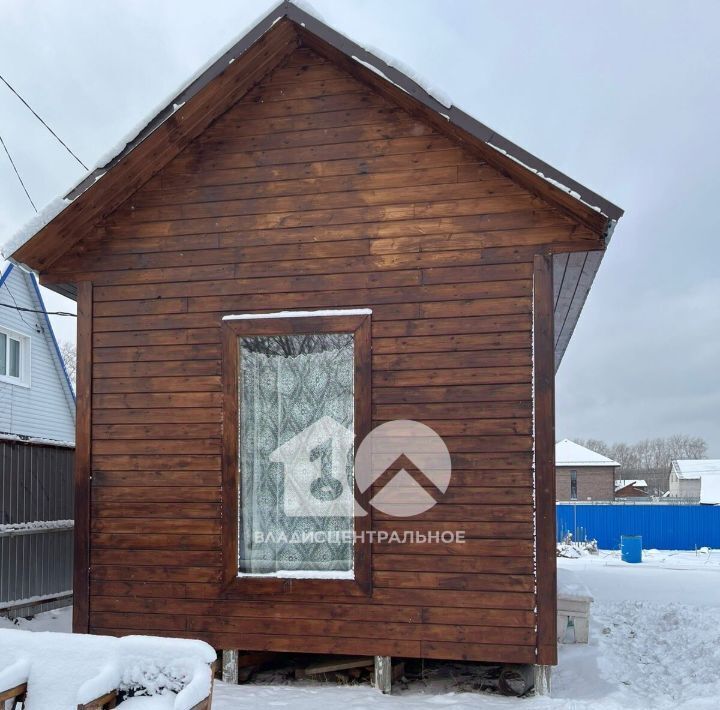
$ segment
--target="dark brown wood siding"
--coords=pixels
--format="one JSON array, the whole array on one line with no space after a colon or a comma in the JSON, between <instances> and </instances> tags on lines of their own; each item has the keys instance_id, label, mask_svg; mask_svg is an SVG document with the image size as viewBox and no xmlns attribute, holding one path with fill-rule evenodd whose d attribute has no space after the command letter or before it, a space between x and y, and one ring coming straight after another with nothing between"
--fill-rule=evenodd
<instances>
[{"instance_id":1,"label":"dark brown wood siding","mask_svg":"<svg viewBox=\"0 0 720 710\"><path fill-rule=\"evenodd\" d=\"M217 647L525 662L537 659L533 471L532 303L534 258L553 244L596 243L598 238L423 121L413 117L330 62L302 47L191 144L53 268L48 280L92 280L92 458L89 629L99 633L142 632L203 637ZM466 543L378 544L373 548L372 595L334 598L296 582L297 593L226 599L222 593L221 515L222 402L220 325L225 313L325 308L372 307L372 424L399 418L422 420L445 438L454 462L452 483L436 507L412 520L389 519L376 511L373 522L377 530L466 531Z\"/></svg>"}]
</instances>

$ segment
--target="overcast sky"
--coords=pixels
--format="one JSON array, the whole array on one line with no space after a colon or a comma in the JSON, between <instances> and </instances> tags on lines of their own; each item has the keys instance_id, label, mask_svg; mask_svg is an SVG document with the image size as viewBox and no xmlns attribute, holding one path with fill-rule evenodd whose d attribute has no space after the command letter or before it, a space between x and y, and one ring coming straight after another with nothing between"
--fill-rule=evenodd
<instances>
[{"instance_id":1,"label":"overcast sky","mask_svg":"<svg viewBox=\"0 0 720 710\"><path fill-rule=\"evenodd\" d=\"M314 6L327 22L363 45L378 47L409 65L481 121L625 209L557 376L557 437L591 437L617 441L680 433L705 436L713 456L720 457L720 264L720 138L720 2L632 1L573 2L517 0L315 0ZM263 0L152 0L0 0L0 72L87 164L94 162L184 82L191 73L276 3ZM38 207L50 201L81 176L82 170L5 87L0 84L0 130ZM4 155L0 153L0 242L34 214ZM74 339L74 322L54 319L60 340ZM73 304L48 291L47 308L71 309Z\"/></svg>"}]
</instances>

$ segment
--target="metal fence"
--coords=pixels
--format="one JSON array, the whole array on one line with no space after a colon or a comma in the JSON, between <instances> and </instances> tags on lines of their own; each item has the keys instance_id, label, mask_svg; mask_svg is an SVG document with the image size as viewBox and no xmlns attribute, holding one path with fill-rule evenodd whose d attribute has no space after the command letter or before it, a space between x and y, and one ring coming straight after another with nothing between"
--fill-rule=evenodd
<instances>
[{"instance_id":1,"label":"metal fence","mask_svg":"<svg viewBox=\"0 0 720 710\"><path fill-rule=\"evenodd\" d=\"M74 450L70 448L0 440L0 615L21 616L69 603L72 591L73 521L73 470Z\"/></svg>"},{"instance_id":2,"label":"metal fence","mask_svg":"<svg viewBox=\"0 0 720 710\"><path fill-rule=\"evenodd\" d=\"M557 503L557 532L559 542L570 532L575 540L596 540L601 549L618 549L621 535L642 535L644 548L690 550L702 547L720 548L720 507L695 504L670 504L598 503L588 504L579 502L574 504Z\"/></svg>"}]
</instances>

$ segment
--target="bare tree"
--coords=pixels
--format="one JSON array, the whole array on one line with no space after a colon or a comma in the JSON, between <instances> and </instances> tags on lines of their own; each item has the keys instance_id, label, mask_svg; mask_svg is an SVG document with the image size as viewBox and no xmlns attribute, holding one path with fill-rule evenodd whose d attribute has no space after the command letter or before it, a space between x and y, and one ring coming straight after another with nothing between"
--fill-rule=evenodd
<instances>
[{"instance_id":1,"label":"bare tree","mask_svg":"<svg viewBox=\"0 0 720 710\"><path fill-rule=\"evenodd\" d=\"M77 353L75 344L68 341L65 341L60 344L60 350L65 366L68 375L74 391L76 384Z\"/></svg>"},{"instance_id":2,"label":"bare tree","mask_svg":"<svg viewBox=\"0 0 720 710\"><path fill-rule=\"evenodd\" d=\"M621 467L620 475L625 479L638 478L648 481L648 491L654 494L661 494L668 490L671 460L680 459L701 459L707 457L707 444L703 438L686 435L671 435L673 436L647 439L631 444L622 442L610 444L597 439L575 440L579 443L620 463Z\"/></svg>"}]
</instances>

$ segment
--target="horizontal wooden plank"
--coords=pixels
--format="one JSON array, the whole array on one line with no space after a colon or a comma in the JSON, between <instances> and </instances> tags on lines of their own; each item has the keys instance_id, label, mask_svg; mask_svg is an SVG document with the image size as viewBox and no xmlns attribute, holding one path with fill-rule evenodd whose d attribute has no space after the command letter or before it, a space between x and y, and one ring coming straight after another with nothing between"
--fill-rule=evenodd
<instances>
[{"instance_id":1,"label":"horizontal wooden plank","mask_svg":"<svg viewBox=\"0 0 720 710\"><path fill-rule=\"evenodd\" d=\"M404 518L403 522L410 525L417 521L423 522L436 521L444 522L461 521L482 521L497 522L506 521L525 522L532 519L533 511L532 504L520 504L512 502L507 504L495 503L487 503L483 501L465 504L448 502L443 496L439 496L438 504L416 516ZM373 510L373 519L379 522L384 520L397 521L397 517L393 515L387 515L378 510Z\"/></svg>"},{"instance_id":2,"label":"horizontal wooden plank","mask_svg":"<svg viewBox=\"0 0 720 710\"><path fill-rule=\"evenodd\" d=\"M393 354L376 353L373 357L373 369L384 371L410 371L427 369L472 368L490 368L510 366L531 366L532 355L530 347L507 350L489 350L438 352L428 352Z\"/></svg>"},{"instance_id":3,"label":"horizontal wooden plank","mask_svg":"<svg viewBox=\"0 0 720 710\"><path fill-rule=\"evenodd\" d=\"M516 367L488 367L445 369L434 369L378 371L373 374L373 383L380 387L414 387L426 385L432 386L445 385L474 385L504 383L530 383L532 379L532 370L529 366Z\"/></svg>"},{"instance_id":4,"label":"horizontal wooden plank","mask_svg":"<svg viewBox=\"0 0 720 710\"><path fill-rule=\"evenodd\" d=\"M98 394L155 392L161 393L215 391L221 391L220 376L165 376L163 377L125 377L101 378L93 381L93 391Z\"/></svg>"},{"instance_id":5,"label":"horizontal wooden plank","mask_svg":"<svg viewBox=\"0 0 720 710\"><path fill-rule=\"evenodd\" d=\"M220 519L185 519L181 517L160 519L118 518L107 518L97 517L92 520L91 531L102 533L162 533L204 535L220 535Z\"/></svg>"},{"instance_id":6,"label":"horizontal wooden plank","mask_svg":"<svg viewBox=\"0 0 720 710\"><path fill-rule=\"evenodd\" d=\"M342 159L335 159L322 157L310 162L291 163L282 165L254 165L225 168L212 168L208 166L202 171L177 171L173 174L165 171L160 177L159 186L163 189L182 189L245 184L253 184L313 178L355 176L362 174L381 174L385 172L396 172L417 169L449 167L455 168L461 163L473 160L460 147L448 147L443 149L425 151L417 148L405 153L377 155L371 157L355 156Z\"/></svg>"},{"instance_id":7,"label":"horizontal wooden plank","mask_svg":"<svg viewBox=\"0 0 720 710\"><path fill-rule=\"evenodd\" d=\"M424 336L455 334L472 334L522 331L529 332L531 327L531 313L499 315L468 317L463 314L458 317L427 318L421 320L409 319L380 321L373 323L373 336L379 338L385 337ZM445 313L453 310L448 308Z\"/></svg>"},{"instance_id":8,"label":"horizontal wooden plank","mask_svg":"<svg viewBox=\"0 0 720 710\"><path fill-rule=\"evenodd\" d=\"M263 601L255 601L224 599L209 601L194 599L175 600L174 607L178 613L193 616L212 616L278 619L339 619L347 621L386 621L393 618L394 623L416 624L420 622L439 624L460 624L470 626L510 626L531 628L535 622L534 613L515 610L481 609L448 609L433 607L375 605L359 602L329 605L309 602L291 602L275 599ZM166 610L165 601L155 598L142 598L98 596L94 599L94 610L109 612L124 611L138 613L162 613ZM100 568L100 572L114 574L119 568ZM199 572L204 572L205 568L195 568Z\"/></svg>"},{"instance_id":9,"label":"horizontal wooden plank","mask_svg":"<svg viewBox=\"0 0 720 710\"><path fill-rule=\"evenodd\" d=\"M410 388L382 387L374 387L372 395L373 402L378 404L419 403L439 402L452 403L472 402L482 407L485 402L513 402L531 399L532 393L528 384L491 384L487 385L418 386ZM379 341L373 340L373 348Z\"/></svg>"},{"instance_id":10,"label":"horizontal wooden plank","mask_svg":"<svg viewBox=\"0 0 720 710\"><path fill-rule=\"evenodd\" d=\"M428 532L437 533L445 533L462 534L466 540L487 538L518 539L533 540L533 525L531 520L520 522L468 522L464 521L452 522L410 522L402 520L378 520L373 522L373 528L377 530L391 533L396 532L402 537L404 533L418 533L425 536Z\"/></svg>"},{"instance_id":11,"label":"horizontal wooden plank","mask_svg":"<svg viewBox=\"0 0 720 710\"><path fill-rule=\"evenodd\" d=\"M442 554L468 556L495 556L499 557L510 556L524 556L533 557L533 543L527 540L483 539L474 539L463 542L451 543L416 543L412 544L394 543L378 543L373 546L373 552L378 555L389 554L438 555Z\"/></svg>"},{"instance_id":12,"label":"horizontal wooden plank","mask_svg":"<svg viewBox=\"0 0 720 710\"><path fill-rule=\"evenodd\" d=\"M180 503L184 504L199 503L220 503L220 489L212 487L154 486L128 486L124 487L106 486L100 486L93 489L93 501L108 503L132 503L131 509L138 501L154 503Z\"/></svg>"},{"instance_id":13,"label":"horizontal wooden plank","mask_svg":"<svg viewBox=\"0 0 720 710\"><path fill-rule=\"evenodd\" d=\"M91 578L95 580L118 581L156 581L217 583L222 579L219 555L215 552L197 551L166 551L161 550L133 551L130 560L126 550L115 550L100 549L92 551ZM121 598L115 606L106 610L122 608L140 611L153 611L149 605L132 604L128 598ZM168 564L166 560L173 555L177 555L177 562ZM155 600L160 604L167 604L162 600ZM136 556L140 561L135 564Z\"/></svg>"},{"instance_id":14,"label":"horizontal wooden plank","mask_svg":"<svg viewBox=\"0 0 720 710\"><path fill-rule=\"evenodd\" d=\"M98 409L93 411L93 422L97 424L164 424L196 422L201 423L220 423L222 419L222 409L218 407L208 408L194 407L190 408L136 408Z\"/></svg>"},{"instance_id":15,"label":"horizontal wooden plank","mask_svg":"<svg viewBox=\"0 0 720 710\"><path fill-rule=\"evenodd\" d=\"M552 245L556 250L565 245L578 244L572 240L584 237L585 233L578 234L576 229L569 225L531 226L520 226L530 223L530 218L521 216L514 228L485 230L477 227L448 233L390 237L374 239L370 245L370 254L421 252L441 252L445 250L506 248L512 245L518 245L519 255L526 253L533 247L536 252L540 251L541 245ZM588 231L587 237L579 240L586 242L588 250L599 249L597 237ZM500 224L500 219L497 215L494 220L495 224ZM543 221L536 217L536 221Z\"/></svg>"},{"instance_id":16,"label":"horizontal wooden plank","mask_svg":"<svg viewBox=\"0 0 720 710\"><path fill-rule=\"evenodd\" d=\"M218 499L211 502L201 502L193 501L189 502L175 501L173 506L159 506L154 502L145 502L140 498L133 498L131 494L125 493L130 496L133 505L128 505L124 502L114 502L102 500L102 495L93 494L92 508L92 518L161 518L204 519L219 519L221 507Z\"/></svg>"},{"instance_id":17,"label":"horizontal wooden plank","mask_svg":"<svg viewBox=\"0 0 720 710\"><path fill-rule=\"evenodd\" d=\"M458 170L456 165L410 169L380 173L354 174L266 181L233 183L205 186L180 186L173 188L144 189L136 194L128 205L137 208L153 206L279 196L292 196L363 190L394 189L401 187L457 183ZM339 113L348 114L356 120L374 121L387 110L380 108L368 110L358 110ZM496 179L498 174L494 169L480 170L476 179ZM327 120L328 113L321 116L305 116L302 124L320 119ZM283 118L276 122L287 122L295 119ZM245 124L239 124L235 130L241 130Z\"/></svg>"},{"instance_id":18,"label":"horizontal wooden plank","mask_svg":"<svg viewBox=\"0 0 720 710\"><path fill-rule=\"evenodd\" d=\"M221 428L219 423L208 423L194 422L167 424L163 423L149 424L94 424L92 431L93 439L96 443L103 440L110 440L115 441L127 439L134 440L158 440L169 439L174 436L181 437L185 440L202 439L219 439L221 435Z\"/></svg>"},{"instance_id":19,"label":"horizontal wooden plank","mask_svg":"<svg viewBox=\"0 0 720 710\"><path fill-rule=\"evenodd\" d=\"M168 486L199 487L203 488L220 486L220 470L129 470L111 470L94 469L93 474L93 479L92 483L94 487L103 486L128 487L134 485L146 487L151 486Z\"/></svg>"},{"instance_id":20,"label":"horizontal wooden plank","mask_svg":"<svg viewBox=\"0 0 720 710\"><path fill-rule=\"evenodd\" d=\"M285 619L280 620L231 617L225 619L221 625L219 618L209 617L190 617L187 622L191 631L206 632L222 627L225 633L263 633L271 635L305 635L319 637L349 636L354 633L363 638L396 639L451 639L457 642L476 642L484 639L488 642L503 644L519 644L526 645L534 643L534 633L531 629L486 627L455 625L456 626L385 622L364 622L359 630L356 622L343 620ZM122 620L116 616L116 624Z\"/></svg>"},{"instance_id":21,"label":"horizontal wooden plank","mask_svg":"<svg viewBox=\"0 0 720 710\"><path fill-rule=\"evenodd\" d=\"M122 362L94 363L93 368L93 379L124 377L164 377L219 376L221 372L221 360L214 361L210 360L196 360L188 361L176 360L178 361L144 362Z\"/></svg>"},{"instance_id":22,"label":"horizontal wooden plank","mask_svg":"<svg viewBox=\"0 0 720 710\"><path fill-rule=\"evenodd\" d=\"M114 214L113 224L126 221L136 225L144 233L145 225L157 222L213 218L255 214L288 213L303 211L331 209L342 209L361 206L413 204L425 200L439 201L444 200L476 199L523 194L522 190L509 180L499 175L490 179L459 183L454 179L450 182L442 184L388 187L377 189L354 189L341 191L306 194L299 200L297 195L275 195L264 197L254 195L243 198L233 195L233 199L187 202L181 204L138 206L133 204ZM381 126L378 131L386 130Z\"/></svg>"},{"instance_id":23,"label":"horizontal wooden plank","mask_svg":"<svg viewBox=\"0 0 720 710\"><path fill-rule=\"evenodd\" d=\"M200 550L213 551L221 548L220 535L155 533L134 533L120 534L101 532L92 532L90 536L91 547L95 549L130 550L141 549L145 550L160 549L177 551L188 550Z\"/></svg>"},{"instance_id":24,"label":"horizontal wooden plank","mask_svg":"<svg viewBox=\"0 0 720 710\"><path fill-rule=\"evenodd\" d=\"M521 331L530 332L530 313L471 317L466 317L461 313L455 318L446 315L456 312L456 305L445 306L446 318L430 318L419 320L380 320L373 323L373 336L380 337L426 336L453 334L471 334ZM196 329L205 329L218 326L223 313L213 314L195 313L142 315L142 310L133 316L96 317L93 324L95 333L111 333L120 335L123 331L132 331L125 337L127 344L138 344L131 341L132 332L141 331Z\"/></svg>"},{"instance_id":25,"label":"horizontal wooden plank","mask_svg":"<svg viewBox=\"0 0 720 710\"><path fill-rule=\"evenodd\" d=\"M440 352L446 353L471 350L487 350L496 349L501 350L514 348L527 349L531 343L531 332L508 332L450 335L412 336L405 336L394 338L373 338L373 351L376 355L398 353L415 353Z\"/></svg>"},{"instance_id":26,"label":"horizontal wooden plank","mask_svg":"<svg viewBox=\"0 0 720 710\"><path fill-rule=\"evenodd\" d=\"M125 549L106 549L98 548L91 551L92 562L91 577L100 580L104 579L126 581L157 582L167 581L186 582L220 582L222 577L221 572L221 554L219 550L187 550L135 549L130 552Z\"/></svg>"},{"instance_id":27,"label":"horizontal wooden plank","mask_svg":"<svg viewBox=\"0 0 720 710\"><path fill-rule=\"evenodd\" d=\"M489 661L497 663L531 664L536 660L534 646L505 646L485 644L457 643L433 641L422 641L422 657L451 660L472 661Z\"/></svg>"},{"instance_id":28,"label":"horizontal wooden plank","mask_svg":"<svg viewBox=\"0 0 720 710\"><path fill-rule=\"evenodd\" d=\"M477 407L469 408L462 402L434 402L432 403L405 403L373 404L373 420L386 421L397 419L457 419L464 416L469 419L505 420L504 424L500 422L496 424L488 422L484 425L486 434L527 434L525 427L527 420L531 415L531 402L486 402Z\"/></svg>"},{"instance_id":29,"label":"horizontal wooden plank","mask_svg":"<svg viewBox=\"0 0 720 710\"><path fill-rule=\"evenodd\" d=\"M376 556L373 560L373 568L376 572L380 571L395 572L407 571L416 572L426 572L430 570L441 573L470 574L480 573L493 574L532 574L534 570L534 564L532 560L526 557L506 557L500 558L492 557L456 556L425 556L397 554L384 554Z\"/></svg>"},{"instance_id":30,"label":"horizontal wooden plank","mask_svg":"<svg viewBox=\"0 0 720 710\"><path fill-rule=\"evenodd\" d=\"M102 455L93 453L92 460L93 469L114 471L150 471L162 469L180 471L220 471L220 455L185 455L162 454L154 455L134 455L130 454L118 455Z\"/></svg>"},{"instance_id":31,"label":"horizontal wooden plank","mask_svg":"<svg viewBox=\"0 0 720 710\"><path fill-rule=\"evenodd\" d=\"M412 154L422 151L435 151L446 150L456 147L446 138L435 133L429 135L370 140L326 145L286 148L278 147L248 152L229 153L225 155L218 152L207 154L190 154L180 159L176 159L167 170L168 177L184 170L214 171L262 166L282 166L309 163L317 161L332 161L393 155L403 155Z\"/></svg>"},{"instance_id":32,"label":"horizontal wooden plank","mask_svg":"<svg viewBox=\"0 0 720 710\"><path fill-rule=\"evenodd\" d=\"M533 610L535 601L533 594L524 592L487 592L479 595L476 591L397 589L379 588L373 591L372 600L374 604L398 606L446 606L450 608L493 609L514 609L528 611ZM156 582L91 580L91 594L101 596L130 596L142 598L215 600L219 595L219 585L203 583L170 583ZM313 596L312 601L330 603L347 603L347 598L318 594ZM301 580L307 584L308 580Z\"/></svg>"},{"instance_id":33,"label":"horizontal wooden plank","mask_svg":"<svg viewBox=\"0 0 720 710\"><path fill-rule=\"evenodd\" d=\"M379 588L404 589L442 589L488 591L500 591L533 592L535 583L534 575L490 574L481 574L465 572L457 574L436 572L376 571L373 574L373 585Z\"/></svg>"},{"instance_id":34,"label":"horizontal wooden plank","mask_svg":"<svg viewBox=\"0 0 720 710\"><path fill-rule=\"evenodd\" d=\"M93 351L94 363L135 362L141 361L146 362L186 361L195 360L212 360L220 363L220 346L218 341L212 343L168 346L126 347L103 348L95 347Z\"/></svg>"},{"instance_id":35,"label":"horizontal wooden plank","mask_svg":"<svg viewBox=\"0 0 720 710\"><path fill-rule=\"evenodd\" d=\"M141 408L145 409L166 408L206 408L219 407L221 403L221 394L217 392L187 392L165 393L150 392L135 394L131 393L113 394L94 394L92 398L93 410Z\"/></svg>"},{"instance_id":36,"label":"horizontal wooden plank","mask_svg":"<svg viewBox=\"0 0 720 710\"><path fill-rule=\"evenodd\" d=\"M205 323L211 326L206 328L147 331L133 330L122 332L93 332L93 348L163 346L173 346L207 344L215 344L218 340L219 322Z\"/></svg>"},{"instance_id":37,"label":"horizontal wooden plank","mask_svg":"<svg viewBox=\"0 0 720 710\"><path fill-rule=\"evenodd\" d=\"M470 436L474 438L481 436L483 441L488 442L486 446L491 446L496 437L501 435L494 435L488 430L496 425L491 421L480 419L473 419L467 418L462 420L454 419L421 419L419 420L441 436L446 437L453 437L457 436L462 437ZM400 432L405 431L399 424L395 424L394 428ZM375 421L374 426L378 426L381 422ZM519 438L527 440L524 436ZM480 442L480 438L476 439Z\"/></svg>"}]
</instances>

